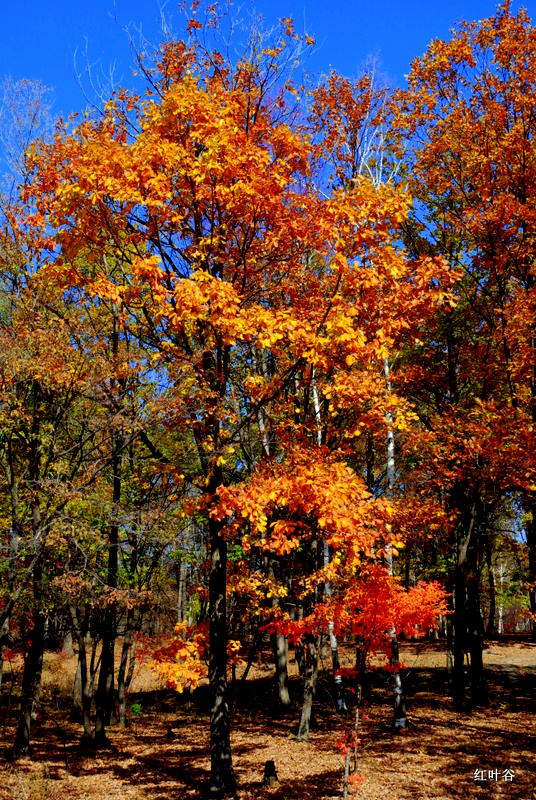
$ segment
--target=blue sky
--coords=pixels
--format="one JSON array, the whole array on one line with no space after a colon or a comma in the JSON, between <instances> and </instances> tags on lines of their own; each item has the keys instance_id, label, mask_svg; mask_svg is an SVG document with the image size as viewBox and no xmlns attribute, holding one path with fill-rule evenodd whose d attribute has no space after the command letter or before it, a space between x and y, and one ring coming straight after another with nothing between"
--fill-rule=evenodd
<instances>
[{"instance_id":1,"label":"blue sky","mask_svg":"<svg viewBox=\"0 0 536 800\"><path fill-rule=\"evenodd\" d=\"M0 55L0 80L4 77L36 79L55 90L54 112L65 116L86 106L87 102L76 81L74 60L76 51L78 68L82 72L89 60L95 78L106 83L112 67L116 84L132 85L133 58L124 29L141 30L147 39L155 45L160 39L160 6L171 17L179 4L173 0L43 0L14 0L3 4L1 15L4 33ZM336 0L331 4L326 0L257 0L256 6L269 24L284 16L293 16L297 30L305 30L316 37L318 45L308 67L309 71L320 72L332 67L347 75L357 75L369 55L376 56L390 83L400 85L412 59L423 52L431 38L448 36L449 29L457 20L482 18L495 12L495 0L361 0ZM512 8L525 7L536 20L536 0L514 0ZM234 5L237 16L250 14L250 1L235 0Z\"/></svg>"}]
</instances>

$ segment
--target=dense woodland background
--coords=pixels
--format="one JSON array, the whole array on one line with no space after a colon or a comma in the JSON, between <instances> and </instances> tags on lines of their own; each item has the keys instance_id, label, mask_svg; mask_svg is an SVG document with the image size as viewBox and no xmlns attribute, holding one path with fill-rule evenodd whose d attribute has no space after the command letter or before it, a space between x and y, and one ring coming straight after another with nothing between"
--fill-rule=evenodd
<instances>
[{"instance_id":1,"label":"dense woodland background","mask_svg":"<svg viewBox=\"0 0 536 800\"><path fill-rule=\"evenodd\" d=\"M455 712L476 712L490 701L483 656L484 641L508 634L536 635L536 29L524 11L514 15L506 2L487 20L459 25L448 42L434 41L412 67L405 90L391 91L371 70L353 80L332 72L314 79L301 72L314 39L297 35L289 18L267 34L252 29L239 58L230 44L232 23L214 8L193 8L182 40L165 40L157 53L138 55L145 95L118 88L95 109L53 128L45 88L30 82L6 82L0 128L4 153L12 170L2 186L0 248L0 680L5 708L21 705L8 757L17 760L30 749L32 722L40 716L43 661L53 651L73 652L71 719L80 721L83 745L95 752L110 747L110 725L131 723L140 706L128 698L137 663L150 661L163 684L194 697L209 685L210 796L235 795L228 682L238 698L269 648L273 707L289 708L289 647L300 679L297 740L309 739L320 660L330 653L327 684L333 708L347 726L338 741L345 797L356 769L363 701L380 666L387 670L394 731L407 729L405 672L398 646L420 637L445 641L447 678L439 694L452 695Z\"/></svg>"}]
</instances>

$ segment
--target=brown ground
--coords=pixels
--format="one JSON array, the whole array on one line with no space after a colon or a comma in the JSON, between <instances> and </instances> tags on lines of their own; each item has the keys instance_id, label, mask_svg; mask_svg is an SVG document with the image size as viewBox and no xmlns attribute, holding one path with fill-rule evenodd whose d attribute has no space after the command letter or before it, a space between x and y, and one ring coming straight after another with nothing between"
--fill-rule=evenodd
<instances>
[{"instance_id":1,"label":"brown ground","mask_svg":"<svg viewBox=\"0 0 536 800\"><path fill-rule=\"evenodd\" d=\"M536 800L536 645L529 642L492 643L484 653L490 689L490 708L470 714L455 713L446 692L445 659L442 643L409 643L402 646L402 656L409 669L406 682L411 725L407 733L396 736L390 730L391 712L387 677L380 671L373 677L370 702L362 724L358 771L363 781L349 796L365 800L421 800L509 798L517 800ZM36 723L32 756L20 760L16 765L0 759L0 800L162 800L200 797L209 772L207 694L199 688L189 711L183 698L158 689L148 670L139 671L128 702L141 706L141 715L132 715L129 729L110 729L113 750L96 753L83 752L79 746L80 727L66 721L67 689L72 679L74 660L57 654L47 656L44 680L42 719ZM235 705L232 737L234 760L242 800L328 800L341 797L343 758L334 745L353 715L344 721L334 713L328 676L320 680L315 728L306 744L295 741L297 710L277 718L269 684L270 666L259 664L240 692L240 702ZM0 708L0 747L3 751L12 740L14 696ZM267 759L274 759L281 784L270 790L261 785L264 765ZM498 770L498 780L475 783L474 771ZM512 782L505 782L502 772L510 768L514 774ZM300 692L296 677L292 682L295 697ZM8 670L6 688L11 684Z\"/></svg>"}]
</instances>

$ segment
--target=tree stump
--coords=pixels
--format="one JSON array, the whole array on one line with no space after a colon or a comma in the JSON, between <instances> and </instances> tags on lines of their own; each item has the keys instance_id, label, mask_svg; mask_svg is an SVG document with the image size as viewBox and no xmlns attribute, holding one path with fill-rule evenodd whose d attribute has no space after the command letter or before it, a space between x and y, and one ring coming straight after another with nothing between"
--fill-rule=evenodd
<instances>
[{"instance_id":1,"label":"tree stump","mask_svg":"<svg viewBox=\"0 0 536 800\"><path fill-rule=\"evenodd\" d=\"M279 782L275 766L275 762L272 760L266 760L264 770L263 786L270 788L274 788L278 786Z\"/></svg>"}]
</instances>

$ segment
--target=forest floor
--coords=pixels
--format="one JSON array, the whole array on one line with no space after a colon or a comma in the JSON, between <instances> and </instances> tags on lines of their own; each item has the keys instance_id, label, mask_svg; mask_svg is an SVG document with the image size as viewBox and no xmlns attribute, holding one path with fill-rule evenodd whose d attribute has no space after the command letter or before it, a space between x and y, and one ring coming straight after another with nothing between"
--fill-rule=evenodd
<instances>
[{"instance_id":1,"label":"forest floor","mask_svg":"<svg viewBox=\"0 0 536 800\"><path fill-rule=\"evenodd\" d=\"M364 800L432 800L507 798L514 800L536 800L536 644L513 639L490 642L484 654L490 697L490 707L467 714L456 712L448 695L443 642L403 642L400 655L408 668L405 684L408 697L409 729L397 735L391 731L391 705L388 675L379 671L373 675L369 701L362 715L358 761L359 784L352 786L350 797ZM184 697L159 688L147 667L137 672L129 699L130 727L109 729L112 749L94 753L80 749L80 726L66 721L75 659L64 654L46 654L42 706L33 734L32 754L12 764L3 755L13 738L16 702L15 689L0 704L0 800L169 800L200 798L209 772L207 692L198 688L189 707ZM333 800L342 796L343 759L335 743L353 722L353 711L344 718L335 714L327 669L319 681L315 725L308 742L296 741L298 702L285 716L277 713L270 684L271 665L259 662L241 688L233 711L232 734L233 758L242 800ZM264 763L271 758L275 763L280 783L272 790L262 785ZM299 697L299 682L292 663L291 689L295 698ZM483 770L484 781L475 780L475 770ZM5 689L10 690L9 668L5 677Z\"/></svg>"}]
</instances>

